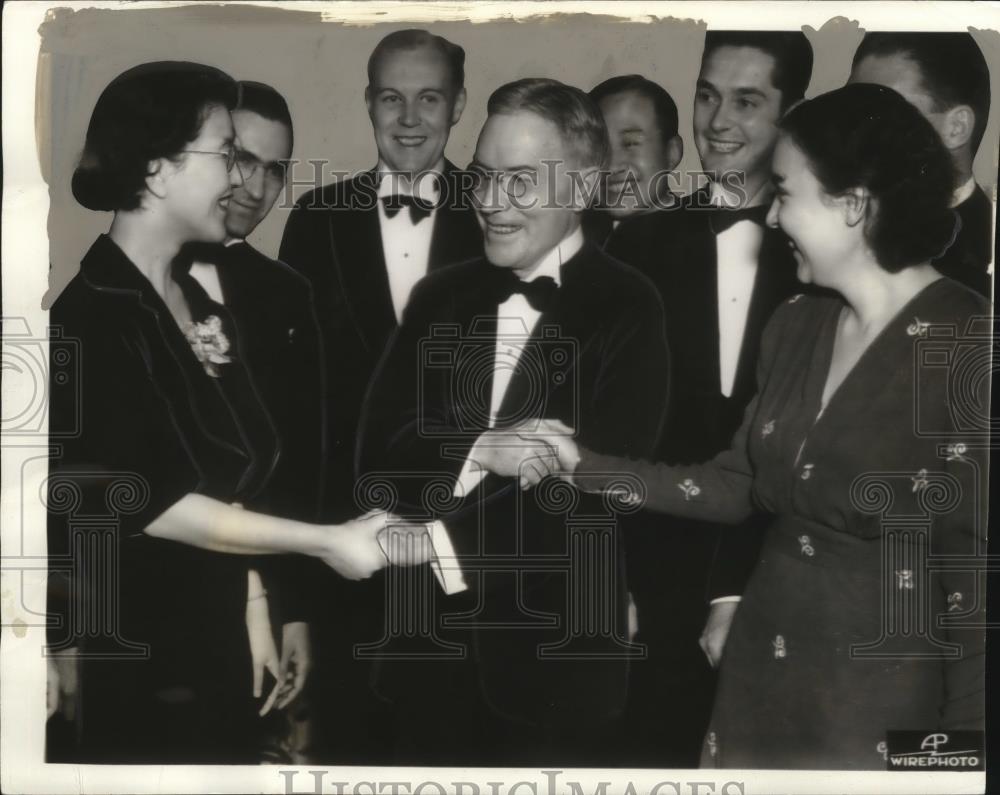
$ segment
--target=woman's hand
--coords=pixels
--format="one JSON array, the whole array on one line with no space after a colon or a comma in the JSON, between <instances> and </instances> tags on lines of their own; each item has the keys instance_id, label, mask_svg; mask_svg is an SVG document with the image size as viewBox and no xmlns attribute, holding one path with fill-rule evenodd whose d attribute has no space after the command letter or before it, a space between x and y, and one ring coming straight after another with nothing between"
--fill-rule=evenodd
<instances>
[{"instance_id":1,"label":"woman's hand","mask_svg":"<svg viewBox=\"0 0 1000 795\"><path fill-rule=\"evenodd\" d=\"M57 712L61 713L66 720L71 721L75 720L76 697L79 677L78 668L79 660L77 647L72 647L64 650L55 655L46 656L47 666L47 719L51 717Z\"/></svg>"},{"instance_id":2,"label":"woman's hand","mask_svg":"<svg viewBox=\"0 0 1000 795\"><path fill-rule=\"evenodd\" d=\"M719 667L732 622L738 607L738 601L725 601L712 604L707 621L699 640L699 644L713 669Z\"/></svg>"},{"instance_id":3,"label":"woman's hand","mask_svg":"<svg viewBox=\"0 0 1000 795\"><path fill-rule=\"evenodd\" d=\"M285 623L282 630L281 657L279 668L281 682L286 684L275 705L278 710L283 709L294 701L304 688L312 663L309 627L306 622L298 621Z\"/></svg>"},{"instance_id":4,"label":"woman's hand","mask_svg":"<svg viewBox=\"0 0 1000 795\"><path fill-rule=\"evenodd\" d=\"M347 579L360 580L369 578L377 571L388 565L389 561L379 542L379 536L390 523L402 523L401 519L386 512L370 512L360 517L329 528L324 550L320 557L325 563Z\"/></svg>"},{"instance_id":5,"label":"woman's hand","mask_svg":"<svg viewBox=\"0 0 1000 795\"><path fill-rule=\"evenodd\" d=\"M547 446L552 452L553 456L540 459L536 466L522 468L520 474L520 483L522 490L534 487L547 475L559 475L570 481L580 459L579 447L573 438L574 430L560 421L551 419L525 422L518 431L518 435L524 439L539 442Z\"/></svg>"},{"instance_id":6,"label":"woman's hand","mask_svg":"<svg viewBox=\"0 0 1000 795\"><path fill-rule=\"evenodd\" d=\"M47 681L46 698L47 704L46 719L50 718L58 711L59 705L59 690L60 680L58 670L52 657L46 657L47 671Z\"/></svg>"},{"instance_id":7,"label":"woman's hand","mask_svg":"<svg viewBox=\"0 0 1000 795\"><path fill-rule=\"evenodd\" d=\"M251 655L253 677L252 682L254 699L260 699L262 695L265 670L270 672L274 678L275 685L258 714L264 715L269 711L277 698L282 682L279 672L279 659L271 628L266 596L257 573L251 570L249 576L251 587L246 605L245 618Z\"/></svg>"}]
</instances>

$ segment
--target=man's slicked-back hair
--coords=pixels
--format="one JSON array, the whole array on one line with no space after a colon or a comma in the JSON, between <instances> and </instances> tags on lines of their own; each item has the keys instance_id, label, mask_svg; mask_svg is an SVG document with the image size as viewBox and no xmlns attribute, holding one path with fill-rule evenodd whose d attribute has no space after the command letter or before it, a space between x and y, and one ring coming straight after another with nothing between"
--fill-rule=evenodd
<instances>
[{"instance_id":1,"label":"man's slicked-back hair","mask_svg":"<svg viewBox=\"0 0 1000 795\"><path fill-rule=\"evenodd\" d=\"M495 90L488 100L487 111L489 116L526 111L531 112L553 123L559 130L568 147L574 151L582 167L606 168L610 157L610 141L603 117L596 103L581 89L547 78L525 78L504 85Z\"/></svg>"},{"instance_id":2,"label":"man's slicked-back hair","mask_svg":"<svg viewBox=\"0 0 1000 795\"><path fill-rule=\"evenodd\" d=\"M283 96L270 85L252 81L237 81L237 101L232 111L242 110L255 113L268 120L282 124L287 127L291 139L294 134L294 128L287 103Z\"/></svg>"},{"instance_id":3,"label":"man's slicked-back hair","mask_svg":"<svg viewBox=\"0 0 1000 795\"><path fill-rule=\"evenodd\" d=\"M462 47L440 36L421 29L406 29L393 32L381 39L370 55L367 66L368 85L374 87L376 70L380 59L391 53L427 47L435 48L447 61L450 69L453 93L457 94L460 89L464 87L465 69L465 52Z\"/></svg>"},{"instance_id":4,"label":"man's slicked-back hair","mask_svg":"<svg viewBox=\"0 0 1000 795\"><path fill-rule=\"evenodd\" d=\"M610 78L595 86L589 93L590 98L598 104L609 96L626 93L634 93L648 100L652 103L665 145L678 134L678 112L676 104L670 94L660 85L638 74L629 74Z\"/></svg>"},{"instance_id":5,"label":"man's slicked-back hair","mask_svg":"<svg viewBox=\"0 0 1000 795\"><path fill-rule=\"evenodd\" d=\"M771 56L775 62L772 77L772 85L781 92L781 106L782 112L803 98L810 82L813 64L813 51L808 39L802 32L790 31L708 31L706 34L702 62L706 60L714 50L724 46L755 48Z\"/></svg>"},{"instance_id":6,"label":"man's slicked-back hair","mask_svg":"<svg viewBox=\"0 0 1000 795\"><path fill-rule=\"evenodd\" d=\"M868 56L883 57L902 55L911 60L920 70L923 87L935 102L934 112L945 112L959 105L968 105L975 112L975 122L971 139L973 154L977 150L984 134L989 114L990 100L990 80L989 69L984 56L971 34L959 32L949 33L873 32L865 35L854 56L852 69Z\"/></svg>"}]
</instances>

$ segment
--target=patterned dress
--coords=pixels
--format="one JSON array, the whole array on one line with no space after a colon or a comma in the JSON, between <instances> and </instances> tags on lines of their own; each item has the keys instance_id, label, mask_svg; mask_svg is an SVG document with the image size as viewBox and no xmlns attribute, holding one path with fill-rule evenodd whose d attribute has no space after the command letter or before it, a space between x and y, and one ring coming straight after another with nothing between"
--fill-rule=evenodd
<instances>
[{"instance_id":1,"label":"patterned dress","mask_svg":"<svg viewBox=\"0 0 1000 795\"><path fill-rule=\"evenodd\" d=\"M821 411L821 402L843 300L838 297L796 295L778 309L764 334L757 391L730 449L703 465L675 467L583 453L577 473L601 473L607 489L636 475L647 493L624 488L622 498L667 513L736 523L756 507L774 515L758 564L735 617L726 646L712 719L703 748L703 766L752 768L885 769L888 730L982 729L984 709L985 550L991 323L987 303L950 279L939 279L916 295L872 343Z\"/></svg>"}]
</instances>

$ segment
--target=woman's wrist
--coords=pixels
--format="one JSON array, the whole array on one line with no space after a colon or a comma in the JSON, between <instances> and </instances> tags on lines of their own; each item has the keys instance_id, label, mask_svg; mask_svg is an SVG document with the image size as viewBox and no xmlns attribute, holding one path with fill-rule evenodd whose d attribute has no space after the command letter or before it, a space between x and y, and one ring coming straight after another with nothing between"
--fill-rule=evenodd
<instances>
[{"instance_id":1,"label":"woman's wrist","mask_svg":"<svg viewBox=\"0 0 1000 795\"><path fill-rule=\"evenodd\" d=\"M599 454L581 446L577 451L576 464L573 468L570 479L572 483L582 490L595 493L601 492L609 485L614 482L621 468L621 460L611 457Z\"/></svg>"},{"instance_id":2,"label":"woman's wrist","mask_svg":"<svg viewBox=\"0 0 1000 795\"><path fill-rule=\"evenodd\" d=\"M307 546L303 551L306 555L322 558L327 557L330 553L331 548L335 547L342 542L345 535L344 525L336 524L329 525L306 525L309 535Z\"/></svg>"}]
</instances>

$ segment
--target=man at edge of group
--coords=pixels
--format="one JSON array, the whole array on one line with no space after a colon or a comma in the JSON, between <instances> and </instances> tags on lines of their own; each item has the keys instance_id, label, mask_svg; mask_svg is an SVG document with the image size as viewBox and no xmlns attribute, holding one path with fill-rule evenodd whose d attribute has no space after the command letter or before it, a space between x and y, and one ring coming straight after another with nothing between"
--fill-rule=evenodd
<instances>
[{"instance_id":1,"label":"man at edge of group","mask_svg":"<svg viewBox=\"0 0 1000 795\"><path fill-rule=\"evenodd\" d=\"M989 68L977 43L969 33L918 33L879 32L866 34L854 56L849 82L879 83L895 90L914 105L935 128L951 157L955 172L953 208L962 222L956 238L934 264L940 272L972 288L988 299L992 298L991 278L988 269L993 259L993 204L973 176L973 163L987 125L991 97Z\"/></svg>"},{"instance_id":2,"label":"man at edge of group","mask_svg":"<svg viewBox=\"0 0 1000 795\"><path fill-rule=\"evenodd\" d=\"M726 447L754 393L759 341L765 323L778 304L797 289L796 268L786 237L764 225L772 198L771 161L780 116L804 95L811 74L812 51L802 33L709 31L706 40L696 90L693 121L695 141L704 171L713 175L708 185L686 198L680 207L623 221L607 252L642 271L656 283L665 305L672 360L672 388L666 430L657 451L660 460L684 464L707 460ZM627 718L626 760L635 766L696 767L711 708L715 677L710 667L717 667L738 601L757 557L764 520L758 516L735 528L641 513L626 536L630 588L637 607L638 640L648 645L649 658L633 665ZM685 720L663 721L664 710L685 715Z\"/></svg>"}]
</instances>

